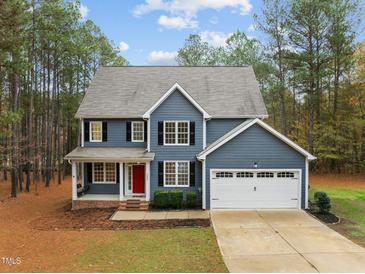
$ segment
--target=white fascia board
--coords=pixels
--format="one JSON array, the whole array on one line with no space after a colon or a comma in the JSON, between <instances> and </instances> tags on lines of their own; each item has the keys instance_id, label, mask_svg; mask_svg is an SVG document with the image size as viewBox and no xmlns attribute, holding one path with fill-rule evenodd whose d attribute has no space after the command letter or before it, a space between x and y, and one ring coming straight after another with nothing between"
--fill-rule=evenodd
<instances>
[{"instance_id":1,"label":"white fascia board","mask_svg":"<svg viewBox=\"0 0 365 274\"><path fill-rule=\"evenodd\" d=\"M207 157L206 156L220 147L244 131L248 128L255 124L258 124L265 129L284 142L305 156L309 160L314 160L317 158L302 148L286 137L271 127L261 120L257 118L256 118L246 125L232 134L233 135L226 136L228 137L210 148L206 151L197 157L199 160L203 160Z\"/></svg>"},{"instance_id":2,"label":"white fascia board","mask_svg":"<svg viewBox=\"0 0 365 274\"><path fill-rule=\"evenodd\" d=\"M193 99L189 93L185 90L177 83L175 83L156 103L148 110L143 114L143 118L146 119L150 118L151 113L156 109L157 109L159 105L165 101L177 88L203 115L203 117L206 119L210 119L211 117L197 102Z\"/></svg>"}]
</instances>

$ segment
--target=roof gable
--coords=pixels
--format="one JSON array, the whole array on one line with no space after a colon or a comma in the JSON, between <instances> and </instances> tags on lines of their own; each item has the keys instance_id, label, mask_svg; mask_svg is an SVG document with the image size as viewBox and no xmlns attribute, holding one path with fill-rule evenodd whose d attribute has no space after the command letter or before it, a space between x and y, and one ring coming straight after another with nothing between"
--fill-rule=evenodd
<instances>
[{"instance_id":1,"label":"roof gable","mask_svg":"<svg viewBox=\"0 0 365 274\"><path fill-rule=\"evenodd\" d=\"M285 143L303 155L309 160L314 160L317 158L311 154L277 131L261 120L256 118L257 119L253 119L247 120L221 137L210 145L200 153L198 154L197 158L200 160L204 160L206 157L208 155L246 130L252 126L256 124L260 126Z\"/></svg>"},{"instance_id":2,"label":"roof gable","mask_svg":"<svg viewBox=\"0 0 365 274\"><path fill-rule=\"evenodd\" d=\"M160 97L158 101L150 108L143 114L143 118L149 118L153 111L157 109L173 92L177 90L191 103L202 113L204 118L206 119L210 119L211 117L194 99L190 94L177 83L176 83L161 97Z\"/></svg>"}]
</instances>

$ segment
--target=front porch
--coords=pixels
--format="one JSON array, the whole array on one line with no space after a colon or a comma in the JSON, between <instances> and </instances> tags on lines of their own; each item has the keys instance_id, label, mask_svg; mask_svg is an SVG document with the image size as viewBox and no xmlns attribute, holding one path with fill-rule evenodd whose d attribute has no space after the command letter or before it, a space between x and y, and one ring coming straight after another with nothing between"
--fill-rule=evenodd
<instances>
[{"instance_id":1,"label":"front porch","mask_svg":"<svg viewBox=\"0 0 365 274\"><path fill-rule=\"evenodd\" d=\"M150 162L154 157L154 153L148 153L142 148L78 148L66 156L72 166L72 194L73 208L100 207L118 207L125 204L125 202L136 203L136 201L145 202L150 202Z\"/></svg>"}]
</instances>

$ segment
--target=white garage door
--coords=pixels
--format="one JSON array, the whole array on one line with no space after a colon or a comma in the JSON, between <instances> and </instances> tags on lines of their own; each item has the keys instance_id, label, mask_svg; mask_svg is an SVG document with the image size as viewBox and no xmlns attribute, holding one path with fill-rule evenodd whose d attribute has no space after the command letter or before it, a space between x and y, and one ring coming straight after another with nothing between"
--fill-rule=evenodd
<instances>
[{"instance_id":1,"label":"white garage door","mask_svg":"<svg viewBox=\"0 0 365 274\"><path fill-rule=\"evenodd\" d=\"M243 170L211 170L211 208L296 208L300 208L300 172L289 170L276 171L264 170L257 171Z\"/></svg>"}]
</instances>

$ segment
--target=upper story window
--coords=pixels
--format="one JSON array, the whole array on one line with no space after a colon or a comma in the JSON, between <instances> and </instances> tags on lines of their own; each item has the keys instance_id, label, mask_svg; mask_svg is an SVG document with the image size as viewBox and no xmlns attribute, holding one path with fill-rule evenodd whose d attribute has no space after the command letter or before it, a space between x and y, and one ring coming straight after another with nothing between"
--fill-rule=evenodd
<instances>
[{"instance_id":1,"label":"upper story window","mask_svg":"<svg viewBox=\"0 0 365 274\"><path fill-rule=\"evenodd\" d=\"M189 145L189 121L164 121L164 145Z\"/></svg>"},{"instance_id":2,"label":"upper story window","mask_svg":"<svg viewBox=\"0 0 365 274\"><path fill-rule=\"evenodd\" d=\"M90 124L90 142L102 142L102 122L100 121L91 121Z\"/></svg>"},{"instance_id":3,"label":"upper story window","mask_svg":"<svg viewBox=\"0 0 365 274\"><path fill-rule=\"evenodd\" d=\"M144 142L144 122L142 121L136 121L132 122L132 142Z\"/></svg>"}]
</instances>

